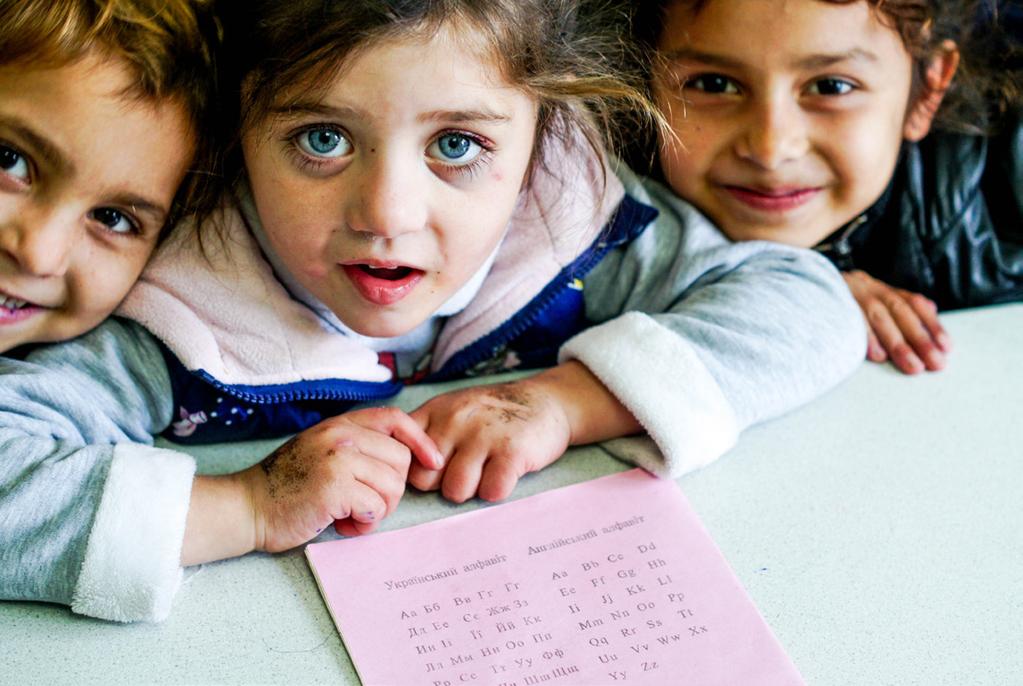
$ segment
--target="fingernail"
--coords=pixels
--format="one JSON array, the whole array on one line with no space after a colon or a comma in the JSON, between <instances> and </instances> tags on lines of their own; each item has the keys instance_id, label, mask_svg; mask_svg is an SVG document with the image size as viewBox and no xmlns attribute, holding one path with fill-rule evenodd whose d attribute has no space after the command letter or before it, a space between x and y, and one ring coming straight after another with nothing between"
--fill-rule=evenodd
<instances>
[{"instance_id":1,"label":"fingernail","mask_svg":"<svg viewBox=\"0 0 1023 686\"><path fill-rule=\"evenodd\" d=\"M371 521L375 519L375 513L371 511L364 513L363 516L366 519L371 520Z\"/></svg>"}]
</instances>

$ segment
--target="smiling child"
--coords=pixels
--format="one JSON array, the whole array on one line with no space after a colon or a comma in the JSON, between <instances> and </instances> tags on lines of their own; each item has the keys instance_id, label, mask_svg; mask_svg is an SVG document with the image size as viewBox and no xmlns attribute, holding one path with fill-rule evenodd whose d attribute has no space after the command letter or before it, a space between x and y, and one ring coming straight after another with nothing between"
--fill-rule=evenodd
<instances>
[{"instance_id":1,"label":"smiling child","mask_svg":"<svg viewBox=\"0 0 1023 686\"><path fill-rule=\"evenodd\" d=\"M164 231L181 212L208 203L208 173L197 173L197 164L207 166L210 153L207 118L213 88L211 47L200 27L205 10L198 3L131 0L52 2L28 0L0 4L0 353L25 344L65 340L87 332L112 313L134 283Z\"/></svg>"}]
</instances>

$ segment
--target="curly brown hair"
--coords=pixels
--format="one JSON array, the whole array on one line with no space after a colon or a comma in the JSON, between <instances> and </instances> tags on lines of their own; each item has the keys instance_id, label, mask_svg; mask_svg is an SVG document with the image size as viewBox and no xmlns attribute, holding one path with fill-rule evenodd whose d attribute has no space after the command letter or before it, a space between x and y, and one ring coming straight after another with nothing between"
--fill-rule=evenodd
<instances>
[{"instance_id":1,"label":"curly brown hair","mask_svg":"<svg viewBox=\"0 0 1023 686\"><path fill-rule=\"evenodd\" d=\"M946 40L954 41L961 53L957 75L945 97L935 119L935 127L947 130L978 134L990 133L1002 114L1023 104L1023 77L1020 66L1021 45L1005 29L1000 19L1002 2L998 0L817 0L839 4L867 1L879 14L883 22L898 33L917 66L914 82L918 94L924 86L923 73L929 60ZM676 4L687 3L696 14L711 0L653 0L638 4L633 18L634 36L647 56L644 66L648 74L666 10Z\"/></svg>"},{"instance_id":2,"label":"curly brown hair","mask_svg":"<svg viewBox=\"0 0 1023 686\"><path fill-rule=\"evenodd\" d=\"M57 67L73 63L97 51L123 61L134 78L124 97L153 101L172 99L181 103L191 120L197 137L193 162L175 198L165 229L186 213L207 213L214 207L222 182L216 177L219 157L214 113L217 107L215 50L220 31L208 0L9 0L0 0L0 65L42 64Z\"/></svg>"}]
</instances>

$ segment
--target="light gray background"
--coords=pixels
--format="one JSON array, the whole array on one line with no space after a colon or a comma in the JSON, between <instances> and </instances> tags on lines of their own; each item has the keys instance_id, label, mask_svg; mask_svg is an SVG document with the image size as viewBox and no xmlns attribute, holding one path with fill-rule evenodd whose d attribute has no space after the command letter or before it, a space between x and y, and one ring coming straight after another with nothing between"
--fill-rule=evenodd
<instances>
[{"instance_id":1,"label":"light gray background","mask_svg":"<svg viewBox=\"0 0 1023 686\"><path fill-rule=\"evenodd\" d=\"M809 684L857 685L1023 684L1023 383L1023 304L951 314L942 318L957 345L947 371L909 378L886 366L867 364L842 386L807 407L745 433L736 448L711 466L678 481L738 576ZM344 684L359 683L300 550L277 556L255 554L190 570L169 620L161 625L118 625L72 615L65 607L31 603L0 603L0 684L220 683ZM597 448L574 450L550 468L519 483L515 498L628 468ZM261 459L277 442L261 442L194 449L204 472L231 471ZM472 509L480 503L454 507L433 495L409 494L383 528L398 528ZM439 388L414 387L396 403L410 409Z\"/></svg>"}]
</instances>

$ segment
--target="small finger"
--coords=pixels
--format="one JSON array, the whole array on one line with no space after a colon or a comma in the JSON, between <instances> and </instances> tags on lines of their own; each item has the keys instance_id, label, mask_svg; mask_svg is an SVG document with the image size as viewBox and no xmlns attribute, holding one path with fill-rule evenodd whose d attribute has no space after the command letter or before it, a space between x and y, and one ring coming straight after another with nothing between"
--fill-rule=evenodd
<instances>
[{"instance_id":1,"label":"small finger","mask_svg":"<svg viewBox=\"0 0 1023 686\"><path fill-rule=\"evenodd\" d=\"M947 353L952 351L952 340L940 322L938 314L938 309L935 303L921 294L910 293L907 299L911 306L917 313L922 323L941 351Z\"/></svg>"},{"instance_id":2,"label":"small finger","mask_svg":"<svg viewBox=\"0 0 1023 686\"><path fill-rule=\"evenodd\" d=\"M433 468L439 468L443 461L443 457L434 442L419 423L407 414L395 408L376 408L377 412L371 416L371 423L377 430L390 436L407 446L412 453L423 466Z\"/></svg>"},{"instance_id":3,"label":"small finger","mask_svg":"<svg viewBox=\"0 0 1023 686\"><path fill-rule=\"evenodd\" d=\"M478 489L479 497L486 501L493 502L503 500L510 495L522 474L522 468L519 462L513 458L502 456L489 458L484 466Z\"/></svg>"},{"instance_id":4,"label":"small finger","mask_svg":"<svg viewBox=\"0 0 1023 686\"><path fill-rule=\"evenodd\" d=\"M435 464L430 468L437 469L442 469L456 448L457 433L452 433L453 416L450 410L444 410L445 405L441 401L446 398L445 393L428 401L414 411L410 415L423 429L428 435L437 449L440 456L440 464Z\"/></svg>"},{"instance_id":5,"label":"small finger","mask_svg":"<svg viewBox=\"0 0 1023 686\"><path fill-rule=\"evenodd\" d=\"M477 492L487 455L485 451L475 449L470 446L465 449L461 449L453 455L446 468L442 479L441 492L446 499L456 503L462 503L473 497Z\"/></svg>"},{"instance_id":6,"label":"small finger","mask_svg":"<svg viewBox=\"0 0 1023 686\"><path fill-rule=\"evenodd\" d=\"M906 342L887 305L879 300L873 300L868 306L866 310L869 325L877 337L880 344L897 368L908 374L915 374L924 371L924 365Z\"/></svg>"},{"instance_id":7,"label":"small finger","mask_svg":"<svg viewBox=\"0 0 1023 686\"><path fill-rule=\"evenodd\" d=\"M906 343L912 350L917 359L921 361L927 370L934 371L942 369L945 363L945 357L923 321L921 315L932 317L936 317L936 309L932 309L926 302L921 304L919 309L912 304L914 294L910 294L909 300L899 296L892 297L888 303L889 309Z\"/></svg>"},{"instance_id":8,"label":"small finger","mask_svg":"<svg viewBox=\"0 0 1023 686\"><path fill-rule=\"evenodd\" d=\"M336 532L341 535L351 537L362 535L370 533L377 528L377 523L364 524L347 517L347 519L335 521L334 527Z\"/></svg>"},{"instance_id":9,"label":"small finger","mask_svg":"<svg viewBox=\"0 0 1023 686\"><path fill-rule=\"evenodd\" d=\"M868 334L867 357L870 361L881 363L887 361L888 357L887 353L874 332L868 325Z\"/></svg>"},{"instance_id":10,"label":"small finger","mask_svg":"<svg viewBox=\"0 0 1023 686\"><path fill-rule=\"evenodd\" d=\"M385 517L387 510L387 504L378 492L362 483L357 481L348 492L347 497L348 502L343 504L340 509L346 509L349 518L359 522L368 523L380 522ZM335 519L345 519L346 517L336 516Z\"/></svg>"},{"instance_id":11,"label":"small finger","mask_svg":"<svg viewBox=\"0 0 1023 686\"><path fill-rule=\"evenodd\" d=\"M376 493L385 502L385 511L382 516L390 515L396 508L404 492L406 480L405 474L397 472L386 463L370 458L358 460L352 460L350 464L351 473L357 483Z\"/></svg>"},{"instance_id":12,"label":"small finger","mask_svg":"<svg viewBox=\"0 0 1023 686\"><path fill-rule=\"evenodd\" d=\"M418 464L414 464L410 467L408 479L409 484L421 491L427 492L439 490L443 478L444 470L439 470L427 469Z\"/></svg>"}]
</instances>

